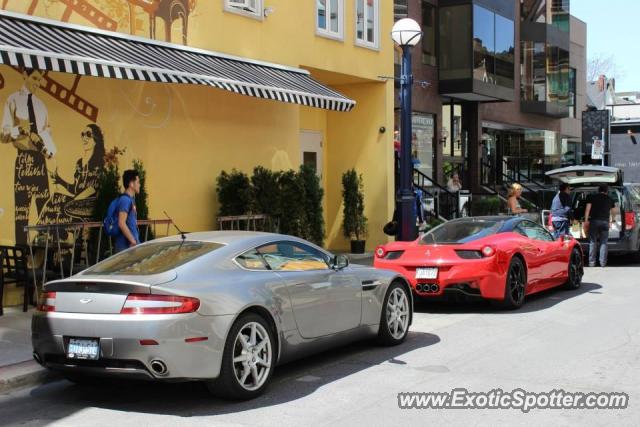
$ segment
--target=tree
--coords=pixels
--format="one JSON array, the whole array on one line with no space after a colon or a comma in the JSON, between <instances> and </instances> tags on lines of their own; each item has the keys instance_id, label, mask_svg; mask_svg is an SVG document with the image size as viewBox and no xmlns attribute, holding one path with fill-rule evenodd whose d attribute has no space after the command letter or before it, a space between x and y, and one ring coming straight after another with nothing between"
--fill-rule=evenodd
<instances>
[{"instance_id":1,"label":"tree","mask_svg":"<svg viewBox=\"0 0 640 427\"><path fill-rule=\"evenodd\" d=\"M321 187L320 182L315 169L307 165L301 165L299 173L300 177L304 186L305 202L305 208L307 228L307 235L304 237L319 246L323 246L325 231L322 203L324 192Z\"/></svg>"},{"instance_id":2,"label":"tree","mask_svg":"<svg viewBox=\"0 0 640 427\"><path fill-rule=\"evenodd\" d=\"M597 80L601 74L611 78L615 78L619 79L625 76L622 69L618 67L612 54L610 55L600 53L593 56L589 59L587 69L587 82L593 82Z\"/></svg>"},{"instance_id":3,"label":"tree","mask_svg":"<svg viewBox=\"0 0 640 427\"><path fill-rule=\"evenodd\" d=\"M345 237L358 241L365 239L367 232L367 219L364 213L364 205L363 182L362 176L357 174L354 168L345 172L342 177L342 181L343 189L342 193L344 206L343 207L343 233Z\"/></svg>"}]
</instances>

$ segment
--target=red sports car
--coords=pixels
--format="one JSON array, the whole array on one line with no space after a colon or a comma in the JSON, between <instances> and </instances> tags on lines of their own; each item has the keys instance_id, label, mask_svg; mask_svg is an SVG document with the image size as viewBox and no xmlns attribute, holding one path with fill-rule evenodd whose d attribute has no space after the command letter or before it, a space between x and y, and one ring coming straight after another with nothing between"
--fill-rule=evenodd
<instances>
[{"instance_id":1,"label":"red sports car","mask_svg":"<svg viewBox=\"0 0 640 427\"><path fill-rule=\"evenodd\" d=\"M419 239L412 242L395 242L377 247L375 253L374 266L399 272L409 281L416 295L427 298L440 296L452 292L494 301L506 308L518 309L523 303L526 295L562 285L569 289L580 288L583 274L583 255L579 243L569 236L556 239L541 225L520 217L497 216L493 217L470 217L449 221L431 230Z\"/></svg>"}]
</instances>

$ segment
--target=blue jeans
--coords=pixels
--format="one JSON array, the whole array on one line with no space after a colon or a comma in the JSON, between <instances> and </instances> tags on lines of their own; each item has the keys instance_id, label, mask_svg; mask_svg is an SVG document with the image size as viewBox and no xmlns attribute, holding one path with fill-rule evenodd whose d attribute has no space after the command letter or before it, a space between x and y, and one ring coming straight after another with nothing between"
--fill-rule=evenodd
<instances>
[{"instance_id":1,"label":"blue jeans","mask_svg":"<svg viewBox=\"0 0 640 427\"><path fill-rule=\"evenodd\" d=\"M552 224L554 228L554 236L557 240L560 236L569 235L570 233L569 229L570 231L569 221L567 220L564 220L560 221L552 221Z\"/></svg>"},{"instance_id":2,"label":"blue jeans","mask_svg":"<svg viewBox=\"0 0 640 427\"><path fill-rule=\"evenodd\" d=\"M599 248L599 257L600 265L604 267L607 263L609 228L609 221L601 220L591 220L589 227L589 266L596 266L596 259L598 252L598 246Z\"/></svg>"}]
</instances>

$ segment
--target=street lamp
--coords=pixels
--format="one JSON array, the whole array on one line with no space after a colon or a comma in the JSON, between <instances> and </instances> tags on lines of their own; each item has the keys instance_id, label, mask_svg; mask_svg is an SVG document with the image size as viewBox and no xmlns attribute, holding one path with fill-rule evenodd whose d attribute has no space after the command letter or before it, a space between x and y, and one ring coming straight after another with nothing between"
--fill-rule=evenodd
<instances>
[{"instance_id":1,"label":"street lamp","mask_svg":"<svg viewBox=\"0 0 640 427\"><path fill-rule=\"evenodd\" d=\"M414 19L404 18L395 23L391 32L391 37L402 50L402 61L400 82L401 122L400 167L400 184L396 202L396 208L399 213L399 241L410 241L415 239L415 227L416 219L414 206L416 202L412 187L413 173L413 167L411 155L412 129L411 117L412 111L412 91L413 77L412 72L411 49L419 43L422 37L422 31L419 24Z\"/></svg>"}]
</instances>

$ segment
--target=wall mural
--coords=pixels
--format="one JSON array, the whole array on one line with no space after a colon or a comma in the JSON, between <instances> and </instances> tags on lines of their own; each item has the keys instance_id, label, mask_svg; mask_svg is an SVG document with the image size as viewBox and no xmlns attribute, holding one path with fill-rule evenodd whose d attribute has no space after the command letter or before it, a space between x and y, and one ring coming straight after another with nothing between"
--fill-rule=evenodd
<instances>
[{"instance_id":1,"label":"wall mural","mask_svg":"<svg viewBox=\"0 0 640 427\"><path fill-rule=\"evenodd\" d=\"M20 244L27 243L27 235L23 228L31 223L31 218L36 217L35 224L64 223L88 220L92 214L98 175L103 166L105 149L102 129L95 123L99 109L75 93L79 79L77 75L72 89L67 88L48 77L45 72L38 70L15 70L21 74L22 84L18 90L1 92L3 101L2 126L0 133L0 142L11 146L15 151L14 189L15 207L15 241ZM40 97L43 92L91 121L78 128L78 143L82 144L83 156L77 160L74 171L59 171L57 165L58 148L50 129L56 125L50 122L47 103Z\"/></svg>"},{"instance_id":2,"label":"wall mural","mask_svg":"<svg viewBox=\"0 0 640 427\"><path fill-rule=\"evenodd\" d=\"M11 150L15 155L13 182L15 208L15 243L26 244L28 236L23 227L35 224L68 223L89 220L92 215L99 172L104 166L105 145L104 134L98 122L99 108L77 92L82 76L57 76L38 70L22 70L3 66L0 75L0 102L3 106L0 134L0 150L5 157ZM187 45L189 18L196 6L196 0L1 0L0 7L4 9L69 22L72 17L81 17L88 25L104 30L121 32L171 42L174 28L180 32L180 40L172 40ZM82 119L69 123L51 123L48 107L57 102L56 108L69 108ZM82 154L72 169L59 170L57 158L62 154L67 159L71 151L78 152L78 148L67 144L81 144ZM55 138L52 129L65 127L66 138L63 143ZM170 104L165 116L152 127L164 127L172 109ZM5 81L16 81L12 73L20 73L19 85L5 85ZM155 117L156 102L147 98L147 105ZM164 35L157 34L157 24L159 20L164 24ZM73 141L74 130L70 127L77 127L77 140ZM146 116L139 110L137 114Z\"/></svg>"},{"instance_id":3,"label":"wall mural","mask_svg":"<svg viewBox=\"0 0 640 427\"><path fill-rule=\"evenodd\" d=\"M157 39L156 29L158 19L162 20L164 27L164 41L172 42L172 31L175 23L181 24L181 40L175 41L187 45L189 16L196 7L197 0L54 0L2 0L1 8L14 10L21 6L27 9L20 11L30 15L34 15L39 6L44 7L46 16L68 23L74 13L89 21L93 26L104 30L128 32L133 35L141 35L153 39ZM142 17L146 15L146 20Z\"/></svg>"}]
</instances>

